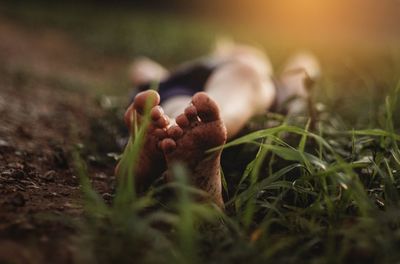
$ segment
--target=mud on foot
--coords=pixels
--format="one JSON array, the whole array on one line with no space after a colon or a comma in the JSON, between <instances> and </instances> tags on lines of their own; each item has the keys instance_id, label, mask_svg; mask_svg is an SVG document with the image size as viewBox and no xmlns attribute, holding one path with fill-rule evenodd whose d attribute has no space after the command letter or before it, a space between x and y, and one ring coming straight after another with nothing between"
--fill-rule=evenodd
<instances>
[{"instance_id":1,"label":"mud on foot","mask_svg":"<svg viewBox=\"0 0 400 264\"><path fill-rule=\"evenodd\" d=\"M160 101L160 97L158 93L152 90L148 90L140 93L135 97L134 102L130 105L125 114L124 119L126 124L131 131L133 127L134 122L140 124L146 107L147 101L150 100L151 112L150 111L151 121L148 129L143 147L141 151L137 168L135 172L135 177L136 189L140 192L148 188L151 183L165 171L166 167L165 161L162 152L158 146L160 141L161 140L167 137L167 127L169 123L169 118L164 113L162 109L159 105ZM118 164L116 168L116 173L117 175L121 164Z\"/></svg>"},{"instance_id":2,"label":"mud on foot","mask_svg":"<svg viewBox=\"0 0 400 264\"><path fill-rule=\"evenodd\" d=\"M160 144L165 156L168 168L177 162L181 162L186 165L191 174L191 183L198 188L208 193L210 199L220 207L224 207L222 196L220 168L220 158L222 149L211 153L205 153L208 149L222 145L226 142L227 135L225 127L221 119L219 110L215 102L206 95L203 91L193 96L191 105L185 109L184 113L180 115L176 118L177 125L169 127L167 131L168 137L162 140ZM167 180L172 180L170 175L167 173Z\"/></svg>"}]
</instances>

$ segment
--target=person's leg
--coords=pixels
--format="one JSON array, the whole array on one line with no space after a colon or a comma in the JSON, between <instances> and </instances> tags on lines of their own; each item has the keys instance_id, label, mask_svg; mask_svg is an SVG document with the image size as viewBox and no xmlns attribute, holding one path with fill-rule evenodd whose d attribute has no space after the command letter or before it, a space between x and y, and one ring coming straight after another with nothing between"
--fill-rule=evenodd
<instances>
[{"instance_id":1,"label":"person's leg","mask_svg":"<svg viewBox=\"0 0 400 264\"><path fill-rule=\"evenodd\" d=\"M168 169L177 161L182 162L187 165L192 175L192 183L197 187L207 192L212 201L223 209L223 203L221 189L220 164L221 150L211 153L205 153L209 149L224 144L227 138L234 136L254 114L261 113L270 108L276 99L276 89L271 79L267 77L263 78L251 65L239 62L232 62L218 69L210 78L205 88L205 92L199 93L193 96L192 103L176 119L177 125L170 127L167 131L168 137L161 141L161 147L164 152ZM283 75L282 82L289 86L281 89L289 89L292 95L307 97L309 92L305 90L304 83L305 76L316 78L319 67L316 61L309 60L312 57L298 57L302 59L292 60L285 69L289 71L301 69L302 74L290 78Z\"/></svg>"},{"instance_id":2,"label":"person's leg","mask_svg":"<svg viewBox=\"0 0 400 264\"><path fill-rule=\"evenodd\" d=\"M205 91L194 95L191 101L191 105L187 106L187 98L176 98L174 115L179 112L183 114L176 117L177 125L171 126L167 131L169 136L160 142L165 155L168 169L176 162L183 162L190 171L192 184L198 188L208 193L210 199L222 209L224 205L222 197L220 166L221 149L212 153L206 153L208 149L222 145L226 142L226 139L235 136L246 123L254 114L261 113L270 107L275 99L275 88L269 77L263 78L254 66L249 63L245 63L238 61L233 61L217 69L206 84Z\"/></svg>"},{"instance_id":3,"label":"person's leg","mask_svg":"<svg viewBox=\"0 0 400 264\"><path fill-rule=\"evenodd\" d=\"M232 62L220 68L212 75L205 88L205 92L216 102L219 107L221 117L227 129L228 138L231 138L239 132L250 118L256 114L264 112L273 104L276 95L276 91L272 81L267 74L261 77L251 65L238 62Z\"/></svg>"},{"instance_id":4,"label":"person's leg","mask_svg":"<svg viewBox=\"0 0 400 264\"><path fill-rule=\"evenodd\" d=\"M246 58L246 63L235 61L225 64L217 69L211 76L205 87L206 93L198 93L191 98L187 96L177 96L164 101L161 106L167 115L163 115L160 108L155 107L153 111L158 114L156 120L160 119L164 122L158 126L158 121L150 128L146 141L145 151L141 155L136 174L136 181L140 189L145 189L154 178L155 171L160 172L165 166L160 157L160 152L155 141L161 141L161 146L167 163L167 167L171 167L174 162L181 161L187 165L192 175L192 183L197 187L209 193L211 198L218 206L223 207L220 172L220 158L221 150L206 155L206 150L225 144L227 136L227 130L230 137L234 136L255 113L264 111L271 105L275 95L275 90L269 77L264 79L260 76L258 66L253 66L247 56L241 55L241 58ZM147 92L136 96L134 103L127 111L126 118L128 127L130 123L129 119L135 111L140 113L145 98L151 95ZM163 133L167 125L168 116L178 123L167 130L167 136ZM158 104L159 100L155 101L154 105Z\"/></svg>"},{"instance_id":5,"label":"person's leg","mask_svg":"<svg viewBox=\"0 0 400 264\"><path fill-rule=\"evenodd\" d=\"M167 167L171 167L174 162L179 161L186 163L192 174L192 181L195 186L209 193L213 201L218 205L223 207L221 191L221 181L219 173L219 163L221 151L215 152L211 155L206 154L205 150L224 144L227 137L233 137L254 114L261 113L271 107L276 97L276 89L267 74L260 76L258 69L249 63L244 63L240 61L232 61L217 69L211 76L205 87L205 93L199 93L193 96L192 103L188 108L189 97L174 98L169 107L165 102L162 106L168 108L168 113L175 117L177 125L172 126L166 130L167 123L160 129L167 132L167 137L155 135L157 130L153 129L153 139L149 140L150 147L146 150L150 153L150 158L145 157L139 166L139 170L144 170L139 175L145 175L148 164L157 164L157 158L151 157L159 157L160 153L154 141L159 140L167 162ZM287 79L282 80L289 85L299 86L299 80L304 81L304 76L292 82ZM303 88L292 88L296 93ZM160 117L165 116L161 114L156 114ZM177 112L182 114L177 116Z\"/></svg>"}]
</instances>

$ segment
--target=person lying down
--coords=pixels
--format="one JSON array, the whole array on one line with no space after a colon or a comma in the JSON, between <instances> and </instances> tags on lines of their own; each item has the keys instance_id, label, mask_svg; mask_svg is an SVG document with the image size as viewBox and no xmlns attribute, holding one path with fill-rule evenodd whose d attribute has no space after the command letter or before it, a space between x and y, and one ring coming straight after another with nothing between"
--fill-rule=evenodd
<instances>
[{"instance_id":1,"label":"person lying down","mask_svg":"<svg viewBox=\"0 0 400 264\"><path fill-rule=\"evenodd\" d=\"M277 80L273 81L271 64L267 56L260 50L251 46L226 42L217 45L214 51L208 56L184 64L173 72L169 72L159 64L147 58L138 58L133 64L131 71L132 82L141 92L136 95L125 113L125 123L130 129L133 121L140 121L147 100L151 100L151 122L135 174L138 191L142 191L149 187L153 181L163 174L167 182L173 180L168 171L175 162L184 163L191 174L191 184L207 193L210 200L220 207L224 208L221 183L220 166L221 150L205 154L208 149L222 145L237 134L254 115L285 108L285 113L294 114L305 108L309 95L305 85L305 78L315 80L320 74L318 61L309 53L299 53L290 59ZM158 92L150 89L153 82L159 82ZM139 120L132 120L135 115Z\"/></svg>"}]
</instances>

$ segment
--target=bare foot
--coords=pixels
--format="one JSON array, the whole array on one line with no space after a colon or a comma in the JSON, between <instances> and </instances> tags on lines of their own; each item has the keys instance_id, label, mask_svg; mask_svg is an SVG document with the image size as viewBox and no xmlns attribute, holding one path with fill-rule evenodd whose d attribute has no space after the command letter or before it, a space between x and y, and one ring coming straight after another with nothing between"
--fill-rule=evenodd
<instances>
[{"instance_id":1,"label":"bare foot","mask_svg":"<svg viewBox=\"0 0 400 264\"><path fill-rule=\"evenodd\" d=\"M164 113L162 109L159 105L160 97L158 93L152 90L148 90L137 94L134 101L127 110L124 117L126 125L131 129L136 117L136 121L139 125L140 123L146 107L147 100L150 100L151 112L151 121L146 136L145 142L140 155L138 165L135 174L135 178L136 188L138 191L142 191L149 187L150 184L165 171L166 167L164 158L162 152L158 146L160 141L161 140L167 137L167 127L169 123L169 118ZM118 164L116 168L116 174L118 171L120 164Z\"/></svg>"},{"instance_id":2,"label":"bare foot","mask_svg":"<svg viewBox=\"0 0 400 264\"><path fill-rule=\"evenodd\" d=\"M289 115L298 114L307 110L310 105L310 89L314 81L317 80L320 75L320 67L317 58L308 52L303 52L295 55L288 61L280 77L277 81L277 104L278 108Z\"/></svg>"},{"instance_id":3,"label":"bare foot","mask_svg":"<svg viewBox=\"0 0 400 264\"><path fill-rule=\"evenodd\" d=\"M220 162L221 150L210 153L205 153L208 149L222 145L225 143L227 136L226 129L221 119L219 110L215 102L203 91L194 95L192 99L192 105L186 108L184 113L176 118L177 126L172 126L167 130L168 134L168 138L163 139L160 144L165 156L168 168L176 162L181 162L185 164L192 174L191 180L193 185L209 194L209 198L220 207L224 207L222 196L220 168ZM167 174L167 180L171 180L170 175Z\"/></svg>"}]
</instances>

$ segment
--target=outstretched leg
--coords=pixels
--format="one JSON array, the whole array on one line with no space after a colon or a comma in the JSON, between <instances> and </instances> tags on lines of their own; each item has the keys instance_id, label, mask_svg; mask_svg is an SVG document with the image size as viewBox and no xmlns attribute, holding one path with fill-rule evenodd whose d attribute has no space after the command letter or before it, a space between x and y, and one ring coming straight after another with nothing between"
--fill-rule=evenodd
<instances>
[{"instance_id":1,"label":"outstretched leg","mask_svg":"<svg viewBox=\"0 0 400 264\"><path fill-rule=\"evenodd\" d=\"M208 149L225 144L227 138L226 129L222 121L218 107L214 101L205 92L200 92L193 96L191 105L185 109L185 112L176 118L177 125L171 126L168 130L168 137L162 140L160 144L165 156L168 168L177 162L182 162L187 166L192 176L191 183L198 188L203 190L208 193L210 199L220 207L224 207L222 196L220 168L220 162L221 150L210 153L205 153ZM167 180L171 180L171 176L167 174Z\"/></svg>"},{"instance_id":2,"label":"outstretched leg","mask_svg":"<svg viewBox=\"0 0 400 264\"><path fill-rule=\"evenodd\" d=\"M158 93L152 90L139 93L135 98L134 101L127 110L124 117L126 125L131 129L134 122L140 123L148 100L151 105L151 122L147 131L144 145L141 151L137 168L135 172L135 180L138 191L141 191L145 189L158 177L162 174L166 167L162 151L158 148L159 141L167 137L167 127L169 123L169 118L163 113L163 109L159 106L160 98ZM116 170L117 175L121 164L118 164Z\"/></svg>"},{"instance_id":3,"label":"outstretched leg","mask_svg":"<svg viewBox=\"0 0 400 264\"><path fill-rule=\"evenodd\" d=\"M250 63L234 62L227 64L216 70L207 83L204 91L217 103L221 111L220 115L227 128L228 138L231 138L237 134L254 115L265 112L273 103L276 95L276 91L271 79L267 74L262 75L258 72L256 67Z\"/></svg>"}]
</instances>

